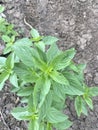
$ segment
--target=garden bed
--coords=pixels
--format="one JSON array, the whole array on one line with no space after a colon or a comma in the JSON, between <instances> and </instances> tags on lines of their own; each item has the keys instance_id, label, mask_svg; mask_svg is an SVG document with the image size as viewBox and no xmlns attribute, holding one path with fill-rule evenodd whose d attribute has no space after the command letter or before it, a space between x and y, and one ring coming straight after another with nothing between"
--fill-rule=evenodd
<instances>
[{"instance_id":1,"label":"garden bed","mask_svg":"<svg viewBox=\"0 0 98 130\"><path fill-rule=\"evenodd\" d=\"M43 35L52 35L57 37L61 40L58 42L58 46L63 50L73 47L75 47L77 51L76 57L74 58L75 62L80 63L86 63L87 65L85 72L85 79L86 83L90 86L97 86L98 84L98 0L0 0L0 3L5 6L5 11L4 13L8 21L15 24L15 28L21 33L21 37L24 37L29 36L29 32L30 28L25 23L24 19L32 26L38 30ZM21 122L17 121L12 117L10 113L11 109L15 106L20 105L19 99L17 96L9 92L10 84L7 82L3 91L0 92L0 112L1 110L0 117L0 130L27 130L27 126L26 122ZM69 116L73 123L72 127L67 130L98 130L98 97L97 97L93 99L94 105L94 109L93 111L89 111L88 117L82 115L79 119L77 116L74 109L73 102L69 101L67 101L68 106L67 111L65 111Z\"/></svg>"}]
</instances>

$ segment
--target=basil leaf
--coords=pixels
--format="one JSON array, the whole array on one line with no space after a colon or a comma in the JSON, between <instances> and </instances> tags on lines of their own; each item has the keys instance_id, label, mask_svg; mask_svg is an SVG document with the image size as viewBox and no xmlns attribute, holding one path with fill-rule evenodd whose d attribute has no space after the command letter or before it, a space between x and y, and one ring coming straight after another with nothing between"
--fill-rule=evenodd
<instances>
[{"instance_id":1,"label":"basil leaf","mask_svg":"<svg viewBox=\"0 0 98 130\"><path fill-rule=\"evenodd\" d=\"M51 36L45 36L44 38L43 36L43 41L45 44L46 45L51 45L58 41L58 38Z\"/></svg>"},{"instance_id":2,"label":"basil leaf","mask_svg":"<svg viewBox=\"0 0 98 130\"><path fill-rule=\"evenodd\" d=\"M67 79L65 78L67 77L62 76L64 75L60 73L54 70L55 71L51 71L49 75L55 82L66 85L69 85L69 83Z\"/></svg>"},{"instance_id":3,"label":"basil leaf","mask_svg":"<svg viewBox=\"0 0 98 130\"><path fill-rule=\"evenodd\" d=\"M58 130L64 130L69 128L72 124L72 122L68 120L63 121L65 122L56 123L52 125Z\"/></svg>"},{"instance_id":4,"label":"basil leaf","mask_svg":"<svg viewBox=\"0 0 98 130\"><path fill-rule=\"evenodd\" d=\"M69 64L70 66L70 63L73 58L75 54L75 49L73 48L71 49L70 49L64 52L62 52L54 58L52 62L51 63L54 69L55 68L56 70L60 70L66 68Z\"/></svg>"},{"instance_id":5,"label":"basil leaf","mask_svg":"<svg viewBox=\"0 0 98 130\"><path fill-rule=\"evenodd\" d=\"M68 117L61 112L54 108L55 107L50 107L52 108L48 109L47 114L47 121L50 123L57 123L65 121Z\"/></svg>"},{"instance_id":6,"label":"basil leaf","mask_svg":"<svg viewBox=\"0 0 98 130\"><path fill-rule=\"evenodd\" d=\"M37 38L40 37L40 36L37 30L33 28L32 29L30 32L30 33L33 38Z\"/></svg>"},{"instance_id":7,"label":"basil leaf","mask_svg":"<svg viewBox=\"0 0 98 130\"><path fill-rule=\"evenodd\" d=\"M36 83L35 87L34 88L34 96L33 94L34 98L33 96L34 102L34 106L37 107L38 106L40 108L44 102L47 94L49 93L50 89L51 83L49 79L42 76L43 77L40 77Z\"/></svg>"},{"instance_id":8,"label":"basil leaf","mask_svg":"<svg viewBox=\"0 0 98 130\"><path fill-rule=\"evenodd\" d=\"M24 107L16 107L18 108L14 108L11 113L17 120L30 120L32 117L32 113L29 113L27 107L22 108Z\"/></svg>"}]
</instances>

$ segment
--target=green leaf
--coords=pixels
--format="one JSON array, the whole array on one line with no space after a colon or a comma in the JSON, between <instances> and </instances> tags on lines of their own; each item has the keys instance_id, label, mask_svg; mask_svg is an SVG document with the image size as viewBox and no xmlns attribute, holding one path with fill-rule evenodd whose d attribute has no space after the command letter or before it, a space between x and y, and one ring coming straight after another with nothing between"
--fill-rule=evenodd
<instances>
[{"instance_id":1,"label":"green leaf","mask_svg":"<svg viewBox=\"0 0 98 130\"><path fill-rule=\"evenodd\" d=\"M40 57L36 56L34 56L34 64L36 67L37 68L44 72L45 72L47 68L47 64L45 63L46 62L41 59L42 58L42 54ZM44 60L45 58L45 54L43 58Z\"/></svg>"},{"instance_id":2,"label":"green leaf","mask_svg":"<svg viewBox=\"0 0 98 130\"><path fill-rule=\"evenodd\" d=\"M5 47L3 53L4 55L10 53L12 50L12 44L9 43L5 45L7 46Z\"/></svg>"},{"instance_id":3,"label":"green leaf","mask_svg":"<svg viewBox=\"0 0 98 130\"><path fill-rule=\"evenodd\" d=\"M65 109L66 105L65 106L65 101L60 99L58 96L53 93L53 98L52 107L53 105L56 109L61 111ZM65 99L66 99L66 98L65 97Z\"/></svg>"},{"instance_id":4,"label":"green leaf","mask_svg":"<svg viewBox=\"0 0 98 130\"><path fill-rule=\"evenodd\" d=\"M0 5L0 13L2 13L3 12L5 8L4 7Z\"/></svg>"},{"instance_id":5,"label":"green leaf","mask_svg":"<svg viewBox=\"0 0 98 130\"><path fill-rule=\"evenodd\" d=\"M14 44L15 48L17 45L17 47L26 46L32 46L32 43L30 39L26 38L24 38L17 40Z\"/></svg>"},{"instance_id":6,"label":"green leaf","mask_svg":"<svg viewBox=\"0 0 98 130\"><path fill-rule=\"evenodd\" d=\"M20 96L30 96L33 92L33 86L28 87L20 88L22 89L18 91L17 95Z\"/></svg>"},{"instance_id":7,"label":"green leaf","mask_svg":"<svg viewBox=\"0 0 98 130\"><path fill-rule=\"evenodd\" d=\"M0 89L1 91L4 85L4 82L9 78L9 74L5 69L0 75Z\"/></svg>"},{"instance_id":8,"label":"green leaf","mask_svg":"<svg viewBox=\"0 0 98 130\"><path fill-rule=\"evenodd\" d=\"M70 49L64 52L61 52L60 54L55 57L51 63L53 65L53 69L54 68L57 70L63 69L67 67L69 64L70 66L70 63L73 58L75 54L76 53L74 48Z\"/></svg>"},{"instance_id":9,"label":"green leaf","mask_svg":"<svg viewBox=\"0 0 98 130\"><path fill-rule=\"evenodd\" d=\"M44 38L43 36L43 41L45 44L46 45L51 45L57 42L58 40L58 38L51 36L45 36Z\"/></svg>"},{"instance_id":10,"label":"green leaf","mask_svg":"<svg viewBox=\"0 0 98 130\"><path fill-rule=\"evenodd\" d=\"M28 66L33 67L34 66L33 62L33 58L32 53L34 53L33 50L34 49L27 46L19 46L21 47L17 46L14 46L13 48L15 52L15 53L24 64Z\"/></svg>"},{"instance_id":11,"label":"green leaf","mask_svg":"<svg viewBox=\"0 0 98 130\"><path fill-rule=\"evenodd\" d=\"M39 130L39 125L38 120L30 120L30 122L28 126L28 130Z\"/></svg>"},{"instance_id":12,"label":"green leaf","mask_svg":"<svg viewBox=\"0 0 98 130\"><path fill-rule=\"evenodd\" d=\"M93 109L93 103L90 97L87 96L84 98L87 104L90 108L92 111Z\"/></svg>"},{"instance_id":13,"label":"green leaf","mask_svg":"<svg viewBox=\"0 0 98 130\"><path fill-rule=\"evenodd\" d=\"M40 98L39 109L41 107L46 98L46 97L50 90L51 84L50 79L46 78L43 80L45 81L41 80L43 81L43 85L41 89Z\"/></svg>"},{"instance_id":14,"label":"green leaf","mask_svg":"<svg viewBox=\"0 0 98 130\"><path fill-rule=\"evenodd\" d=\"M44 42L40 41L36 43L35 44L36 48L37 47L44 52L45 52L45 46Z\"/></svg>"},{"instance_id":15,"label":"green leaf","mask_svg":"<svg viewBox=\"0 0 98 130\"><path fill-rule=\"evenodd\" d=\"M33 28L30 33L32 34L30 35L34 38L36 38L40 37L40 36L37 30Z\"/></svg>"},{"instance_id":16,"label":"green leaf","mask_svg":"<svg viewBox=\"0 0 98 130\"><path fill-rule=\"evenodd\" d=\"M14 70L16 74L17 74L19 78L27 83L31 82L30 83L36 82L36 81L39 77L37 73L36 73L34 69L32 69L21 63L16 63L18 64L15 64Z\"/></svg>"},{"instance_id":17,"label":"green leaf","mask_svg":"<svg viewBox=\"0 0 98 130\"><path fill-rule=\"evenodd\" d=\"M82 108L81 97L79 96L78 95L75 99L75 109L77 113L78 116L80 116L82 112Z\"/></svg>"},{"instance_id":18,"label":"green leaf","mask_svg":"<svg viewBox=\"0 0 98 130\"><path fill-rule=\"evenodd\" d=\"M59 84L55 82L51 85L53 85L53 93L61 99L65 101L65 90L64 85Z\"/></svg>"},{"instance_id":19,"label":"green leaf","mask_svg":"<svg viewBox=\"0 0 98 130\"><path fill-rule=\"evenodd\" d=\"M7 23L4 18L0 17L0 25L4 25L5 26L5 24L7 24ZM1 28L0 28L1 29ZM1 31L1 30L0 30ZM5 31L5 30L4 31Z\"/></svg>"},{"instance_id":20,"label":"green leaf","mask_svg":"<svg viewBox=\"0 0 98 130\"><path fill-rule=\"evenodd\" d=\"M47 123L47 128L45 129L49 130L52 130L52 127L50 123Z\"/></svg>"},{"instance_id":21,"label":"green leaf","mask_svg":"<svg viewBox=\"0 0 98 130\"><path fill-rule=\"evenodd\" d=\"M0 68L4 66L6 61L6 58L4 57L0 57Z\"/></svg>"},{"instance_id":22,"label":"green leaf","mask_svg":"<svg viewBox=\"0 0 98 130\"><path fill-rule=\"evenodd\" d=\"M86 68L86 64L77 64L78 71L81 73L83 73L84 69Z\"/></svg>"},{"instance_id":23,"label":"green leaf","mask_svg":"<svg viewBox=\"0 0 98 130\"><path fill-rule=\"evenodd\" d=\"M65 121L68 117L61 112L56 109L52 107L49 109L48 108L47 115L47 121L50 123L59 123Z\"/></svg>"},{"instance_id":24,"label":"green leaf","mask_svg":"<svg viewBox=\"0 0 98 130\"><path fill-rule=\"evenodd\" d=\"M51 91L46 95L46 96L45 100L39 111L39 119L40 123L42 119L43 120L46 116L47 110L51 107L52 103L52 96L53 98Z\"/></svg>"},{"instance_id":25,"label":"green leaf","mask_svg":"<svg viewBox=\"0 0 98 130\"><path fill-rule=\"evenodd\" d=\"M3 41L9 43L11 40L9 36L5 35L3 35L2 38Z\"/></svg>"},{"instance_id":26,"label":"green leaf","mask_svg":"<svg viewBox=\"0 0 98 130\"><path fill-rule=\"evenodd\" d=\"M25 99L29 100L27 101L28 105L28 111L31 112L36 112L36 111L33 104L33 95L32 92L30 96Z\"/></svg>"},{"instance_id":27,"label":"green leaf","mask_svg":"<svg viewBox=\"0 0 98 130\"><path fill-rule=\"evenodd\" d=\"M86 115L87 116L88 115L87 106L84 100L81 98L82 109L82 113Z\"/></svg>"},{"instance_id":28,"label":"green leaf","mask_svg":"<svg viewBox=\"0 0 98 130\"><path fill-rule=\"evenodd\" d=\"M26 80L25 76L26 77L29 76L30 74L28 68L25 64L21 63L16 63L14 69L15 73L17 74L19 78L23 80L23 79ZM27 75L27 76L26 76L26 75Z\"/></svg>"},{"instance_id":29,"label":"green leaf","mask_svg":"<svg viewBox=\"0 0 98 130\"><path fill-rule=\"evenodd\" d=\"M41 71L45 73L47 68L47 64L41 60L39 59L35 59L34 64L35 62L36 68L37 68L41 70Z\"/></svg>"},{"instance_id":30,"label":"green leaf","mask_svg":"<svg viewBox=\"0 0 98 130\"><path fill-rule=\"evenodd\" d=\"M8 57L6 61L6 65L7 69L13 69L14 65L14 53L11 53Z\"/></svg>"},{"instance_id":31,"label":"green leaf","mask_svg":"<svg viewBox=\"0 0 98 130\"><path fill-rule=\"evenodd\" d=\"M70 64L68 67L69 68L74 71L78 73L79 71L76 65L72 60Z\"/></svg>"},{"instance_id":32,"label":"green leaf","mask_svg":"<svg viewBox=\"0 0 98 130\"><path fill-rule=\"evenodd\" d=\"M17 88L19 88L18 83L18 79L16 74L14 72L10 77L10 83L16 87Z\"/></svg>"},{"instance_id":33,"label":"green leaf","mask_svg":"<svg viewBox=\"0 0 98 130\"><path fill-rule=\"evenodd\" d=\"M52 61L54 57L55 58L60 52L56 44L52 44L48 50L46 54L47 55L47 59L48 63Z\"/></svg>"},{"instance_id":34,"label":"green leaf","mask_svg":"<svg viewBox=\"0 0 98 130\"><path fill-rule=\"evenodd\" d=\"M16 54L22 62L26 65L30 67L34 67L44 70L44 66L45 66L47 65L43 62L45 61L42 61L38 53L35 49L28 46L24 46L18 47L19 46L15 46L13 47Z\"/></svg>"},{"instance_id":35,"label":"green leaf","mask_svg":"<svg viewBox=\"0 0 98 130\"><path fill-rule=\"evenodd\" d=\"M39 55L41 60L46 62L47 61L46 54L41 48L37 46L39 44L38 42L36 46L36 44L35 43L35 48Z\"/></svg>"},{"instance_id":36,"label":"green leaf","mask_svg":"<svg viewBox=\"0 0 98 130\"><path fill-rule=\"evenodd\" d=\"M98 96L98 87L91 87L90 86L89 91L90 96Z\"/></svg>"},{"instance_id":37,"label":"green leaf","mask_svg":"<svg viewBox=\"0 0 98 130\"><path fill-rule=\"evenodd\" d=\"M83 95L85 92L83 85L83 80L82 82L78 81L81 80L78 78L81 78L74 73L69 72L71 73L68 72L64 72L64 75L69 82L70 85L66 86L65 85L65 90L66 94L73 95Z\"/></svg>"},{"instance_id":38,"label":"green leaf","mask_svg":"<svg viewBox=\"0 0 98 130\"><path fill-rule=\"evenodd\" d=\"M84 94L84 91L80 90L80 89L70 85L64 87L65 89L65 94L72 95L79 95L79 96ZM78 87L78 86L77 85L77 87Z\"/></svg>"},{"instance_id":39,"label":"green leaf","mask_svg":"<svg viewBox=\"0 0 98 130\"><path fill-rule=\"evenodd\" d=\"M34 96L33 94L34 98L33 96L34 101L34 105L36 108L38 104L39 108L41 107L46 97L46 96L49 92L51 83L49 79L42 76L43 77L40 77L36 83L35 87L34 88Z\"/></svg>"},{"instance_id":40,"label":"green leaf","mask_svg":"<svg viewBox=\"0 0 98 130\"><path fill-rule=\"evenodd\" d=\"M43 37L44 36L38 36L40 37L32 38L31 37L31 41L35 43L37 43L41 41Z\"/></svg>"},{"instance_id":41,"label":"green leaf","mask_svg":"<svg viewBox=\"0 0 98 130\"><path fill-rule=\"evenodd\" d=\"M21 88L17 88L13 86L12 85L11 92L13 92L14 93L19 91L20 89Z\"/></svg>"},{"instance_id":42,"label":"green leaf","mask_svg":"<svg viewBox=\"0 0 98 130\"><path fill-rule=\"evenodd\" d=\"M24 97L22 98L21 99L21 103L28 103L29 97ZM29 111L29 110L28 109L28 111Z\"/></svg>"},{"instance_id":43,"label":"green leaf","mask_svg":"<svg viewBox=\"0 0 98 130\"><path fill-rule=\"evenodd\" d=\"M64 75L60 73L54 70L55 71L51 71L49 75L55 82L66 85L69 85L69 83L67 79L65 78L67 77L62 76Z\"/></svg>"},{"instance_id":44,"label":"green leaf","mask_svg":"<svg viewBox=\"0 0 98 130\"><path fill-rule=\"evenodd\" d=\"M27 107L22 108L24 107L16 107L18 108L14 108L11 113L14 117L15 118L18 120L30 120L31 119L33 114L28 112L28 111Z\"/></svg>"},{"instance_id":45,"label":"green leaf","mask_svg":"<svg viewBox=\"0 0 98 130\"><path fill-rule=\"evenodd\" d=\"M56 123L52 125L58 130L64 130L69 128L72 124L72 122L68 120L63 121L65 122Z\"/></svg>"},{"instance_id":46,"label":"green leaf","mask_svg":"<svg viewBox=\"0 0 98 130\"><path fill-rule=\"evenodd\" d=\"M41 123L39 129L40 130L45 130L45 124Z\"/></svg>"},{"instance_id":47,"label":"green leaf","mask_svg":"<svg viewBox=\"0 0 98 130\"><path fill-rule=\"evenodd\" d=\"M14 34L11 38L11 39L12 44L15 40L15 38Z\"/></svg>"}]
</instances>

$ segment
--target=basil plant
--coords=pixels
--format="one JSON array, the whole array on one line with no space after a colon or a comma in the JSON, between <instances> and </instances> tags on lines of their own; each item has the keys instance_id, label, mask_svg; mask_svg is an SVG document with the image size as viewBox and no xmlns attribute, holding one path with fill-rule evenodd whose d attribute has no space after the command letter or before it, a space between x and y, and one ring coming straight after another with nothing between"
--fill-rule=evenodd
<instances>
[{"instance_id":1,"label":"basil plant","mask_svg":"<svg viewBox=\"0 0 98 130\"><path fill-rule=\"evenodd\" d=\"M71 98L74 102L74 106L77 114L79 116L83 114L87 115L87 108L93 109L92 97L98 95L98 87L90 87L85 84L84 80L84 76L83 72L86 66L85 64L76 64L73 59L77 51L73 48L63 51L59 49L56 43L58 39L52 36L40 36L37 30L33 29L30 32L31 36L28 38L23 38L19 39L16 34L18 34L12 29L14 33L1 32L1 40L5 43L5 48L1 57L0 58L0 89L1 91L6 81L8 80L12 86L11 91L17 94L20 98L20 102L24 103L24 107L20 107L18 106L11 111L11 114L18 120L26 120L28 123L28 130L53 130L54 128L57 130L64 130L69 128L72 124L68 116L63 113L66 108L66 102L67 98ZM5 29L9 26L4 25Z\"/></svg>"}]
</instances>

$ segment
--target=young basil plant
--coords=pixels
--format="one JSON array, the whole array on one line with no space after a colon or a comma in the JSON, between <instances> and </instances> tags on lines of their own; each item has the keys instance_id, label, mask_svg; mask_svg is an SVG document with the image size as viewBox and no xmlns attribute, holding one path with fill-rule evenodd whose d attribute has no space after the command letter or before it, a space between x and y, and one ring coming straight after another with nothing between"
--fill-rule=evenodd
<instances>
[{"instance_id":1,"label":"young basil plant","mask_svg":"<svg viewBox=\"0 0 98 130\"><path fill-rule=\"evenodd\" d=\"M1 37L6 45L3 54L7 54L7 57L0 57L0 89L1 91L7 79L12 85L11 91L17 94L17 96L21 97L21 102L26 104L23 108L18 106L12 110L11 114L18 120L28 120L28 130L53 130L54 128L58 130L64 130L69 128L72 124L68 116L63 113L66 108L66 100L68 97L72 97L77 115L80 116L83 112L83 114L87 115L87 111L88 107L93 110L93 106L92 97L94 96L98 96L98 87L88 87L84 82L84 77L83 72L86 66L86 65L82 64L78 64L74 63L73 59L77 51L73 48L65 51L61 51L55 43L59 40L52 36L41 36L36 29L31 29L31 38L25 38L19 39L18 36L16 40L14 33L6 34L0 30ZM2 23L5 28L7 26ZM0 12L2 12L2 8ZM7 20L2 19L5 21ZM7 25L10 26L10 24Z\"/></svg>"}]
</instances>

